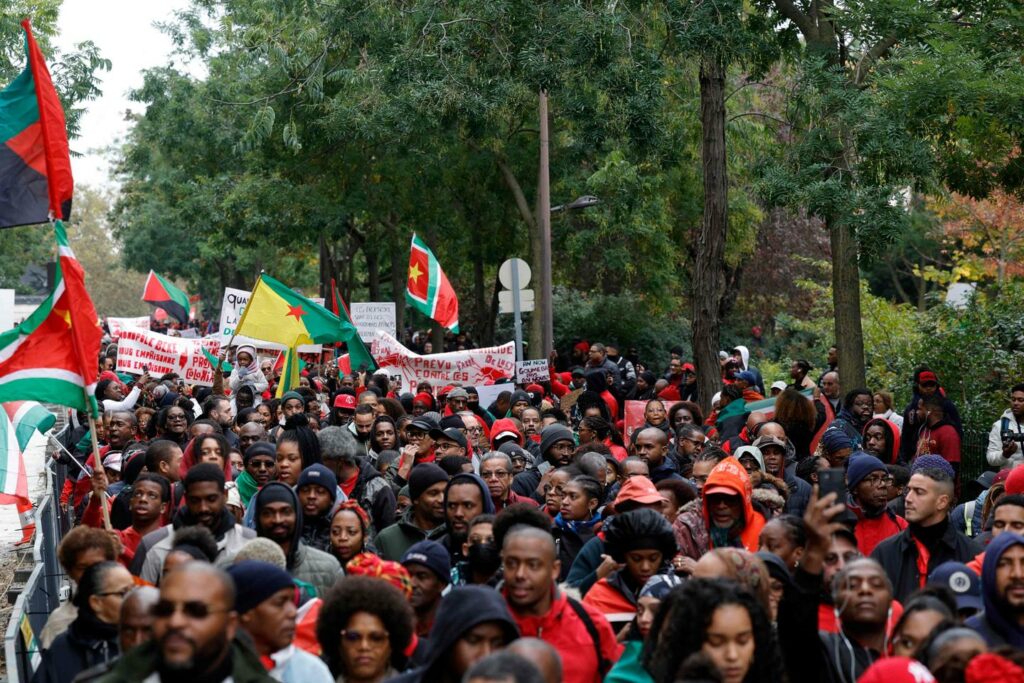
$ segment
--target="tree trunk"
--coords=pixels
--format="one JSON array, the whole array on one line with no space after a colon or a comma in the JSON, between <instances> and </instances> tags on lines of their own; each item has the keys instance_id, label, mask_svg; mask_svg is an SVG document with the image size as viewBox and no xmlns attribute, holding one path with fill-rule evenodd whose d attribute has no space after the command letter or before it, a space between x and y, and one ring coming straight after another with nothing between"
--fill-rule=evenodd
<instances>
[{"instance_id":1,"label":"tree trunk","mask_svg":"<svg viewBox=\"0 0 1024 683\"><path fill-rule=\"evenodd\" d=\"M379 256L374 242L368 242L363 245L363 250L366 261L368 274L368 297L369 301L374 302L380 301L380 271Z\"/></svg>"},{"instance_id":2,"label":"tree trunk","mask_svg":"<svg viewBox=\"0 0 1024 683\"><path fill-rule=\"evenodd\" d=\"M407 273L407 264L403 262L403 253L399 245L393 244L391 252L391 277L392 299L395 303L396 315L396 333L400 341L403 334L406 302L405 297L405 280ZM396 237L395 242L400 242Z\"/></svg>"},{"instance_id":3,"label":"tree trunk","mask_svg":"<svg viewBox=\"0 0 1024 683\"><path fill-rule=\"evenodd\" d=\"M835 343L838 351L840 382L844 392L866 385L860 294L860 282L856 239L845 226L838 225L833 221L827 221L830 238L833 272L832 279L835 334Z\"/></svg>"},{"instance_id":4,"label":"tree trunk","mask_svg":"<svg viewBox=\"0 0 1024 683\"><path fill-rule=\"evenodd\" d=\"M709 412L713 395L721 389L721 373L718 355L719 341L720 309L725 290L725 272L724 251L728 227L728 190L726 152L725 87L725 65L717 59L706 58L701 61L699 80L700 88L702 137L702 160L704 191L704 213L694 249L695 261L691 277L692 345L697 373L698 397L702 410Z\"/></svg>"}]
</instances>

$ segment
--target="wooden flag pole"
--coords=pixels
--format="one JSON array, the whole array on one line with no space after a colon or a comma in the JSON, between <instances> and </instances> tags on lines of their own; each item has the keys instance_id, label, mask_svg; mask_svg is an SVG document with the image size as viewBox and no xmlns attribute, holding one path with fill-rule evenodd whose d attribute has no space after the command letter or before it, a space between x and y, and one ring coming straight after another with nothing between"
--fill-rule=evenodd
<instances>
[{"instance_id":1,"label":"wooden flag pole","mask_svg":"<svg viewBox=\"0 0 1024 683\"><path fill-rule=\"evenodd\" d=\"M91 411L87 411L89 424L91 441L94 460L94 473L105 474L99 449L96 427L96 422ZM107 499L106 491L103 491L103 497L100 502L104 527L105 530L112 530Z\"/></svg>"}]
</instances>

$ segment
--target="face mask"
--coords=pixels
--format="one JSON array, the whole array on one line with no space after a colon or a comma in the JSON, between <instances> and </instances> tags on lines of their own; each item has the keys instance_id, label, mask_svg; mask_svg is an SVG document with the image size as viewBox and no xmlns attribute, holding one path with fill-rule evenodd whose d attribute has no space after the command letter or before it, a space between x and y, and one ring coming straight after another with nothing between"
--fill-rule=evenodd
<instances>
[{"instance_id":1,"label":"face mask","mask_svg":"<svg viewBox=\"0 0 1024 683\"><path fill-rule=\"evenodd\" d=\"M482 575L490 575L498 570L501 560L499 550L494 543L486 542L469 546L467 559L471 570Z\"/></svg>"}]
</instances>

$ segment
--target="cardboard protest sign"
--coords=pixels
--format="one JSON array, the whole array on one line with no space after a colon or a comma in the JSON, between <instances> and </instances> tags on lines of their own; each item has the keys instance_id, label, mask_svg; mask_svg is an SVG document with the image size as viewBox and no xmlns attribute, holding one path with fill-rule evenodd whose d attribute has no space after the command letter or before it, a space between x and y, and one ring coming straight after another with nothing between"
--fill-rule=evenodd
<instances>
[{"instance_id":1,"label":"cardboard protest sign","mask_svg":"<svg viewBox=\"0 0 1024 683\"><path fill-rule=\"evenodd\" d=\"M202 351L204 347L215 356L220 353L220 341L215 338L193 339L169 336L149 331L129 328L122 330L117 349L117 371L141 374L147 367L150 374L156 378L168 373L177 373L186 383L212 387L214 371Z\"/></svg>"},{"instance_id":2,"label":"cardboard protest sign","mask_svg":"<svg viewBox=\"0 0 1024 683\"><path fill-rule=\"evenodd\" d=\"M111 337L115 339L119 338L122 330L127 328L149 330L151 322L149 316L142 316L138 317L107 317L107 324Z\"/></svg>"},{"instance_id":3,"label":"cardboard protest sign","mask_svg":"<svg viewBox=\"0 0 1024 683\"><path fill-rule=\"evenodd\" d=\"M500 379L512 377L515 370L515 353L513 341L499 346L436 354L420 355L408 349L389 334L378 330L371 344L371 354L381 369L386 370L389 375L401 375L404 390L412 390L421 380L437 386L452 384L467 386L489 385Z\"/></svg>"},{"instance_id":4,"label":"cardboard protest sign","mask_svg":"<svg viewBox=\"0 0 1024 683\"><path fill-rule=\"evenodd\" d=\"M222 304L219 329L222 344L228 344L241 318L251 293L250 291L231 288L225 288ZM243 344L248 344L263 349L286 350L285 345L250 338L243 336L237 336L232 343L236 347ZM323 345L318 344L314 345L306 345L298 347L299 353L321 353ZM311 297L313 301L322 305L324 299Z\"/></svg>"},{"instance_id":5,"label":"cardboard protest sign","mask_svg":"<svg viewBox=\"0 0 1024 683\"><path fill-rule=\"evenodd\" d=\"M372 343L376 330L381 330L391 335L396 335L396 308L394 302L360 302L350 304L350 311L353 324L357 327L360 338L366 343Z\"/></svg>"},{"instance_id":6,"label":"cardboard protest sign","mask_svg":"<svg viewBox=\"0 0 1024 683\"><path fill-rule=\"evenodd\" d=\"M516 361L516 382L522 384L541 383L549 381L550 375L548 361L545 359Z\"/></svg>"}]
</instances>

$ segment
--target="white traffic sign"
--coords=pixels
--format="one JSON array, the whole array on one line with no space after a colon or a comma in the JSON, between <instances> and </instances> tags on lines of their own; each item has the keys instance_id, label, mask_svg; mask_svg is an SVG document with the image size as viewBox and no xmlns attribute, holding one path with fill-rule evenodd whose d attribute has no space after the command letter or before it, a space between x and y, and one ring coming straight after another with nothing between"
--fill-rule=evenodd
<instances>
[{"instance_id":1,"label":"white traffic sign","mask_svg":"<svg viewBox=\"0 0 1024 683\"><path fill-rule=\"evenodd\" d=\"M513 268L515 268L518 282L519 289L525 288L529 283L532 275L531 270L528 264L525 260L518 258L512 258L503 262L499 268L498 275L499 280L504 287L508 290L512 290L517 288L513 278Z\"/></svg>"},{"instance_id":2,"label":"white traffic sign","mask_svg":"<svg viewBox=\"0 0 1024 683\"><path fill-rule=\"evenodd\" d=\"M504 314L510 314L514 313L513 291L503 290L498 292L499 306L499 313ZM534 291L531 289L519 290L519 303L521 312L530 312L535 310L535 304Z\"/></svg>"}]
</instances>

